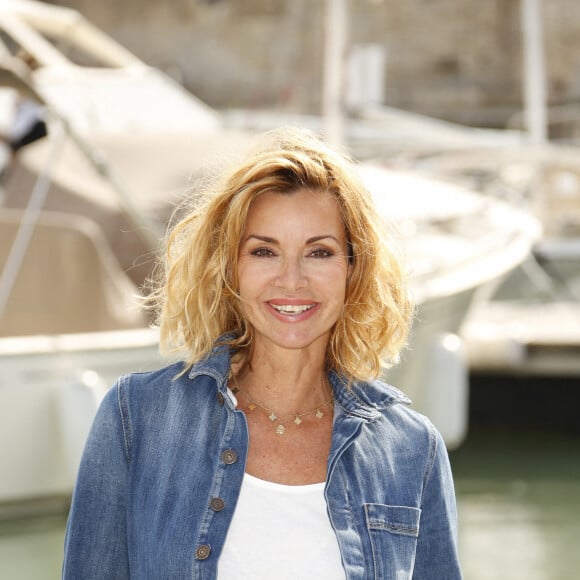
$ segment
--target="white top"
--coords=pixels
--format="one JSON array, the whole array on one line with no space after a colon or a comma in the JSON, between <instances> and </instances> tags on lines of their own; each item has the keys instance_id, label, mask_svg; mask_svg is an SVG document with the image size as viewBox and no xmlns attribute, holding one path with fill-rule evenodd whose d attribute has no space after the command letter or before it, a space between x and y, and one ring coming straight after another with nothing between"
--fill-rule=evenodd
<instances>
[{"instance_id":1,"label":"white top","mask_svg":"<svg viewBox=\"0 0 580 580\"><path fill-rule=\"evenodd\" d=\"M242 485L238 502L218 565L218 580L309 580L344 580L345 576L336 536L329 521L324 496L324 483L292 486L279 484L259 479L246 473Z\"/></svg>"}]
</instances>

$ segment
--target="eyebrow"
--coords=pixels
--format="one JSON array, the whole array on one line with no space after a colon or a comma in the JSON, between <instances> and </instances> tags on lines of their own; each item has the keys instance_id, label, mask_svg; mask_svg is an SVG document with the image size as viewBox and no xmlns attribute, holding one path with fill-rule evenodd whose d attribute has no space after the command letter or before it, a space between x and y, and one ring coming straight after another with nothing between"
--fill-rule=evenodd
<instances>
[{"instance_id":1,"label":"eyebrow","mask_svg":"<svg viewBox=\"0 0 580 580\"><path fill-rule=\"evenodd\" d=\"M269 243L275 245L279 245L279 241L277 239L267 236L263 236L255 234L250 234L245 240L245 242L254 239L261 241L265 243ZM306 240L306 244L312 244L320 241L326 239L333 239L336 243L340 243L338 239L334 236L330 234L326 234L312 237Z\"/></svg>"}]
</instances>

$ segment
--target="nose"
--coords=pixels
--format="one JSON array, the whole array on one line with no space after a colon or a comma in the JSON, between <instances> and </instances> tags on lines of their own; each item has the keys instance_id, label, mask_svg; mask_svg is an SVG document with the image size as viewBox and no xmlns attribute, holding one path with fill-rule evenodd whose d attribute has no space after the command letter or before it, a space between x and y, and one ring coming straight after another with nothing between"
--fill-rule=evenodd
<instances>
[{"instance_id":1,"label":"nose","mask_svg":"<svg viewBox=\"0 0 580 580\"><path fill-rule=\"evenodd\" d=\"M280 288L291 292L295 292L305 287L307 283L302 262L300 258L287 258L283 260L275 280L275 285Z\"/></svg>"}]
</instances>

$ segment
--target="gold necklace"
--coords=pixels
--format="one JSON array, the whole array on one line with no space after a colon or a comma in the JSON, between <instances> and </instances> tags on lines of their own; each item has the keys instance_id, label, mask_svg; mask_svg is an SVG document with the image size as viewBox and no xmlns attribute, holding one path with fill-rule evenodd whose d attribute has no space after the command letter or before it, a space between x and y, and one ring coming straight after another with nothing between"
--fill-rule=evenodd
<instances>
[{"instance_id":1,"label":"gold necklace","mask_svg":"<svg viewBox=\"0 0 580 580\"><path fill-rule=\"evenodd\" d=\"M262 410L268 417L271 422L275 424L275 433L282 436L286 433L286 428L285 424L293 417L293 421L297 427L302 423L302 417L312 414L320 421L325 413L321 410L334 401L333 395L327 400L321 404L307 411L294 413L291 417L285 419L278 413L252 398L247 391L238 384L237 379L232 373L232 378L235 388L231 391L235 394L241 392L248 401L248 408L250 412L258 408Z\"/></svg>"}]
</instances>

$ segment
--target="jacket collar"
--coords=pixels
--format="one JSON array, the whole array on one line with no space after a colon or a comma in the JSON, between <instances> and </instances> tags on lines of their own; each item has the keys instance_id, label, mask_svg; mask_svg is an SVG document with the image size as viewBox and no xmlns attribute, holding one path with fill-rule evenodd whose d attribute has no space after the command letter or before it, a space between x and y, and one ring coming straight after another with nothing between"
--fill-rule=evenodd
<instances>
[{"instance_id":1,"label":"jacket collar","mask_svg":"<svg viewBox=\"0 0 580 580\"><path fill-rule=\"evenodd\" d=\"M230 371L230 362L231 358L229 345L225 344L223 340L218 340L210 353L192 366L188 375L191 380L201 375L208 375L215 379L219 390L223 392L227 391L227 381Z\"/></svg>"},{"instance_id":2,"label":"jacket collar","mask_svg":"<svg viewBox=\"0 0 580 580\"><path fill-rule=\"evenodd\" d=\"M334 389L335 399L347 414L356 415L362 418L370 420L378 418L384 409L397 404L411 404L411 400L399 390L379 380L367 381L354 381L349 388L346 379L332 370L328 377Z\"/></svg>"},{"instance_id":3,"label":"jacket collar","mask_svg":"<svg viewBox=\"0 0 580 580\"><path fill-rule=\"evenodd\" d=\"M347 414L358 416L367 420L372 420L378 418L383 410L393 405L400 404L411 404L410 399L399 390L378 380L368 382L354 381L349 388L347 379L333 370L329 374L329 379L333 389L336 402L340 405ZM192 366L188 375L191 380L201 375L211 376L216 382L218 390L228 396L228 381L231 360L230 346L222 341L218 341L210 354Z\"/></svg>"}]
</instances>

